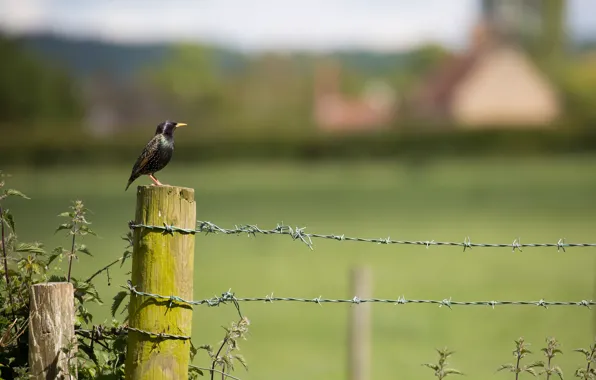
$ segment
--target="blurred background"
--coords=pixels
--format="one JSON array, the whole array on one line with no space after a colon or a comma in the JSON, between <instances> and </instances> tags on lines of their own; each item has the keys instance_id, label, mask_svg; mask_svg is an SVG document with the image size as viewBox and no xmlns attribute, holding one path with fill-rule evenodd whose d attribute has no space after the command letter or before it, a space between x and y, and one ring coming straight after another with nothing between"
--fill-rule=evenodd
<instances>
[{"instance_id":1,"label":"blurred background","mask_svg":"<svg viewBox=\"0 0 596 380\"><path fill-rule=\"evenodd\" d=\"M170 165L156 176L164 183L195 188L199 218L226 227L248 223L271 228L281 221L311 232L408 239L510 243L518 237L523 242L594 242L596 177L596 3L590 0L339 1L145 1L1 0L0 11L0 168L12 175L7 182L33 199L10 203L21 237L54 246L65 243L66 237L53 233L59 214L75 199L82 199L94 213L90 218L100 238L86 240L95 256L81 258L73 270L76 276L87 276L123 253L125 245L120 239L134 215L135 191L123 192L133 164L158 123L168 118L190 125L176 132L176 152ZM507 249L414 248L317 240L314 251L282 237L197 236L195 298L209 297L232 289L240 297L263 296L272 292L277 296L353 298L348 276L352 267L366 266L372 271L372 296L465 300L515 299L576 301L594 298L594 252L589 248L568 249L536 248L513 253ZM457 351L452 364L474 378L492 376L499 364L512 361L513 340L523 336L534 345L536 361L545 336L557 336L566 352L593 342L593 312L580 308L445 308L423 305L374 305L371 309L371 378L429 378L433 373L419 364L435 360L434 348L449 346ZM243 304L243 313L252 320L250 337L241 347L250 369L233 373L243 379L306 378L342 379L348 377L348 317L353 305ZM216 344L235 312L232 307L196 308L192 335L195 345ZM97 284L106 304L97 306L95 323L110 319L110 300L127 278L126 268ZM572 352L559 361L569 376L581 362ZM148 178L140 178L135 184L150 184ZM197 364L208 362L206 357L197 356Z\"/></svg>"}]
</instances>

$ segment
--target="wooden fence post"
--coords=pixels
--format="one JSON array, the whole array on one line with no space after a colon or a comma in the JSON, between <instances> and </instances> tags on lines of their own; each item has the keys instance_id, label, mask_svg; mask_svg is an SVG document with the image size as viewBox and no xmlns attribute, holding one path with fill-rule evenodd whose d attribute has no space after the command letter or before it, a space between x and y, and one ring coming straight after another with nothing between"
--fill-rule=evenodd
<instances>
[{"instance_id":1,"label":"wooden fence post","mask_svg":"<svg viewBox=\"0 0 596 380\"><path fill-rule=\"evenodd\" d=\"M31 378L37 380L56 379L60 378L67 379L76 379L76 361L74 357L77 348L74 330L75 317L74 300L74 289L72 284L67 282L60 283L44 283L36 284L31 287L30 304L29 335L29 362ZM62 351L70 347L70 350Z\"/></svg>"},{"instance_id":2,"label":"wooden fence post","mask_svg":"<svg viewBox=\"0 0 596 380\"><path fill-rule=\"evenodd\" d=\"M370 368L371 348L370 337L371 333L370 312L370 304L364 303L351 306L348 330L349 342L348 364L349 380L366 380L370 379ZM357 267L352 269L351 274L351 294L361 299L367 298L371 298L371 272L369 268L365 267Z\"/></svg>"},{"instance_id":3,"label":"wooden fence post","mask_svg":"<svg viewBox=\"0 0 596 380\"><path fill-rule=\"evenodd\" d=\"M195 244L195 234L160 231L139 227L134 229L131 282L140 291L168 296L175 295L187 300L193 297L194 248ZM176 339L152 336L129 329L126 365L126 379L187 379L191 340ZM169 186L138 186L135 224L162 226L167 225L190 229L196 229L196 208L193 189ZM129 327L156 334L166 334L184 336L191 336L192 307L165 300L158 300L148 297L131 295L129 306Z\"/></svg>"}]
</instances>

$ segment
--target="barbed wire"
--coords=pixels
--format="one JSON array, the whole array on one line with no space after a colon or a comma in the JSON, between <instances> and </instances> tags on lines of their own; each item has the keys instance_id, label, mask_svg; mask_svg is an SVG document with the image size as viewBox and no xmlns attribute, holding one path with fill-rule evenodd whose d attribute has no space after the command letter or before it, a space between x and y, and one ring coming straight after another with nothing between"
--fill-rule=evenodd
<instances>
[{"instance_id":1,"label":"barbed wire","mask_svg":"<svg viewBox=\"0 0 596 380\"><path fill-rule=\"evenodd\" d=\"M172 307L175 303L179 303L193 306L204 305L211 307L219 306L231 302L237 305L242 302L263 302L267 303L280 302L295 302L319 304L329 303L338 304L344 303L349 304L380 303L399 305L412 304L434 304L440 307L444 306L450 309L453 306L488 306L492 307L509 305L520 306L537 306L547 308L550 306L576 306L589 308L596 305L596 302L591 300L569 301L547 301L543 299L536 301L500 301L496 300L486 301L453 301L451 297L441 300L407 299L403 296L393 299L371 298L360 298L356 296L350 299L337 299L317 297L313 298L285 297L277 297L272 294L261 297L252 297L240 298L236 297L234 293L229 290L220 296L216 296L200 300L186 300L175 295L162 295L140 291L128 281L126 288L130 290L131 294L168 301L168 306Z\"/></svg>"},{"instance_id":2,"label":"barbed wire","mask_svg":"<svg viewBox=\"0 0 596 380\"><path fill-rule=\"evenodd\" d=\"M313 250L312 238L340 241L373 243L380 244L390 244L424 246L428 248L432 246L452 246L463 247L464 252L475 247L490 248L511 248L514 253L516 249L521 252L523 248L533 248L544 247L557 248L557 252L561 251L565 252L566 248L577 247L596 247L596 243L567 243L565 238L561 238L555 243L522 243L520 238L514 239L512 243L472 243L470 237L465 237L462 242L450 241L420 240L394 240L389 237L385 238L373 238L351 237L345 235L310 233L305 232L305 227L292 227L282 223L271 229L262 229L255 225L236 225L230 229L220 227L211 222L205 221L197 221L197 229L182 228L164 223L163 226L148 225L129 221L130 230L139 228L171 234L175 232L185 234L194 234L198 233L234 235L246 234L250 236L263 235L286 235L303 243Z\"/></svg>"},{"instance_id":3,"label":"barbed wire","mask_svg":"<svg viewBox=\"0 0 596 380\"><path fill-rule=\"evenodd\" d=\"M100 340L108 338L112 338L121 335L127 335L129 331L131 331L156 339L191 340L190 336L179 335L164 333L156 333L128 326L112 327L108 327L101 325L95 325L90 329L75 329L75 333L87 338L94 340Z\"/></svg>"}]
</instances>

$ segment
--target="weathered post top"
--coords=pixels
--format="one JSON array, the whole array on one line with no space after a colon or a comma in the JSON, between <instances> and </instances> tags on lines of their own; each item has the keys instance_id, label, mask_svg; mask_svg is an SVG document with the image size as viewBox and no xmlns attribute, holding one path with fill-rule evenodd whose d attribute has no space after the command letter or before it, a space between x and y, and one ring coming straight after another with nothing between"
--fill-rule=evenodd
<instances>
[{"instance_id":1,"label":"weathered post top","mask_svg":"<svg viewBox=\"0 0 596 380\"><path fill-rule=\"evenodd\" d=\"M71 361L69 357L74 357L77 347L74 329L75 318L74 291L73 285L67 281L58 283L41 283L31 286L29 330L29 357L30 375L32 379L39 380L63 378L76 378L76 361ZM71 351L62 351L68 347Z\"/></svg>"},{"instance_id":2,"label":"weathered post top","mask_svg":"<svg viewBox=\"0 0 596 380\"><path fill-rule=\"evenodd\" d=\"M187 379L190 350L190 339L169 339L167 335L191 337L192 308L187 306L135 295L131 295L129 307L129 327L143 332L129 330L126 369L126 379ZM174 295L187 299L193 299L194 251L195 235L178 231L167 231L151 229L142 226L134 228L131 282L139 291L163 295ZM165 185L163 186L137 186L137 195L135 224L147 226L173 226L186 229L194 229L196 225L196 208L193 189ZM157 334L165 334L161 338Z\"/></svg>"}]
</instances>

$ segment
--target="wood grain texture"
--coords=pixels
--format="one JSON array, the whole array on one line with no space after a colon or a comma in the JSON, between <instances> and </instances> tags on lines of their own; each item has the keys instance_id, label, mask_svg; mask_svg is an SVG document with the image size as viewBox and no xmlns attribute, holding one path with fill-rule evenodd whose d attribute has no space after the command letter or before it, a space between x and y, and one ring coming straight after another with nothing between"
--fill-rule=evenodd
<instances>
[{"instance_id":1,"label":"wood grain texture","mask_svg":"<svg viewBox=\"0 0 596 380\"><path fill-rule=\"evenodd\" d=\"M138 228L134 232L131 281L138 290L165 295L177 295L185 299L193 299L193 287L195 235L176 232L172 234ZM126 370L126 379L187 379L190 349L190 340L180 340L158 339L129 330ZM164 223L184 228L194 228L196 224L196 208L193 189L168 186L139 186L137 190L136 223L163 226ZM157 334L162 333L191 336L192 308L186 305L170 304L146 297L132 296L129 306L129 326Z\"/></svg>"},{"instance_id":2,"label":"wood grain texture","mask_svg":"<svg viewBox=\"0 0 596 380\"><path fill-rule=\"evenodd\" d=\"M31 286L29 332L29 362L31 378L37 380L56 379L60 378L67 379L76 379L76 361L68 358L74 358L76 350L76 339L74 331L75 314L74 301L74 289L72 283L42 283ZM73 347L68 353L61 351L69 346ZM71 366L75 367L71 375Z\"/></svg>"}]
</instances>

